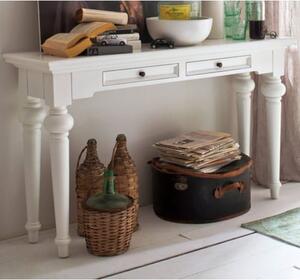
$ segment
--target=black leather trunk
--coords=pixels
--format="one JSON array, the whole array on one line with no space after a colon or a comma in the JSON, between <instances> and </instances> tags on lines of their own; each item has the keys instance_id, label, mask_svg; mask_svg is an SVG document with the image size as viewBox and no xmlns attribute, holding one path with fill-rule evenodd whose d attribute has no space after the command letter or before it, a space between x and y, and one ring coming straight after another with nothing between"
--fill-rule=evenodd
<instances>
[{"instance_id":1,"label":"black leather trunk","mask_svg":"<svg viewBox=\"0 0 300 280\"><path fill-rule=\"evenodd\" d=\"M202 223L213 222L226 219L240 215L248 211L251 205L250 183L251 177L250 170L251 164L251 160L248 156L243 155L241 160L234 162L215 173L208 174L198 173L172 165L160 162L158 158L153 159L151 163L153 175L153 205L155 213L160 217L166 220L184 223Z\"/></svg>"}]
</instances>

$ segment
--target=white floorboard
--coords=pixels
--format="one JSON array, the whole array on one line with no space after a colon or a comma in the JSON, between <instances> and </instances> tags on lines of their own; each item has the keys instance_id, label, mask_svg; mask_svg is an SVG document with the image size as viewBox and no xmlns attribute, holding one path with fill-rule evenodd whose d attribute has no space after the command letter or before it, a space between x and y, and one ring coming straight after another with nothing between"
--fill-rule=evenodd
<instances>
[{"instance_id":1,"label":"white floorboard","mask_svg":"<svg viewBox=\"0 0 300 280\"><path fill-rule=\"evenodd\" d=\"M266 240L264 239L268 237L261 238L261 235L256 234L252 237L254 238L255 248L260 247L260 250L252 254L247 255L245 259L236 259L231 262L224 265L221 265L213 269L209 269L187 277L185 278L227 278L231 279L236 278L255 278L272 279L285 278L283 279L292 278L300 279L300 270L295 268L296 264L299 263L300 255L300 249L296 247L282 244L282 246L275 246L276 241L269 238ZM274 243L274 247L267 248L266 243Z\"/></svg>"},{"instance_id":2,"label":"white floorboard","mask_svg":"<svg viewBox=\"0 0 300 280\"><path fill-rule=\"evenodd\" d=\"M113 276L112 278L131 278L135 279L146 278L236 278L276 278L278 273L284 272L283 278L287 278L296 276L300 277L300 271L293 267L299 262L300 256L300 249L261 235L255 233L247 236L194 252L151 265Z\"/></svg>"},{"instance_id":3,"label":"white floorboard","mask_svg":"<svg viewBox=\"0 0 300 280\"><path fill-rule=\"evenodd\" d=\"M216 223L197 225L178 224L164 221L155 216L151 206L141 209L140 230L134 234L130 249L127 253L120 256L104 258L89 255L86 250L84 239L76 236L73 225L72 230L71 258L59 260L56 256L56 248L53 242L55 234L54 230L41 232L41 241L37 244L28 244L25 236L0 242L0 278L90 278L103 277L141 266L183 253L249 234L251 231L241 228L240 224L282 212L300 206L300 184L287 184L282 188L280 200L269 200L269 190L253 186L252 195L252 209L246 214L230 220ZM171 278L177 277L176 271L180 270L180 277L190 277L202 275L208 278L213 278L221 272L216 264L221 263L229 272L223 276L238 275L239 265L238 260L244 261L248 258L246 247L241 246L243 239L250 240L256 236L261 240L260 247L253 240L248 252L258 252L263 260L264 251L266 255L265 262L279 264L272 258L273 254L270 248L274 247L276 259L280 259L280 253L290 249L279 249L282 248L292 248L291 255L297 253L299 249L257 234L253 234L233 241L214 246L197 252L216 250L215 248L228 248L221 254L216 256L208 254L197 258L197 263L187 270L180 269L184 266L179 262L174 269L170 269L166 277ZM286 270L290 271L291 263L284 263L287 265L279 268L278 275ZM291 271L296 275L300 271L294 267ZM136 270L150 269L147 266ZM300 266L300 259L298 255L299 262L294 264ZM234 244L241 244L235 248ZM200 271L197 264L201 264ZM125 273L133 273L131 270ZM260 275L264 276L262 270ZM226 262L222 263L223 258Z\"/></svg>"}]
</instances>

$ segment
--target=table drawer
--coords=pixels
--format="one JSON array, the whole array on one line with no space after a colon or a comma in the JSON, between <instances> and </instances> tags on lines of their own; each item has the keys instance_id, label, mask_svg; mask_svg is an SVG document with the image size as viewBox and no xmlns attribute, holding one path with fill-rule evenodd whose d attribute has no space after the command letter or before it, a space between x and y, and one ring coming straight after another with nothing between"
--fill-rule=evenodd
<instances>
[{"instance_id":1,"label":"table drawer","mask_svg":"<svg viewBox=\"0 0 300 280\"><path fill-rule=\"evenodd\" d=\"M243 69L252 67L251 66L251 57L250 55L248 56L241 56L226 58L215 59L190 62L186 62L186 75L189 76L205 74L209 73L226 71Z\"/></svg>"},{"instance_id":2,"label":"table drawer","mask_svg":"<svg viewBox=\"0 0 300 280\"><path fill-rule=\"evenodd\" d=\"M179 64L167 64L165 65L160 65L150 66L135 68L127 69L123 69L108 71L103 72L103 86L118 85L130 83L135 83L147 81L158 80L170 78L175 78L179 76Z\"/></svg>"}]
</instances>

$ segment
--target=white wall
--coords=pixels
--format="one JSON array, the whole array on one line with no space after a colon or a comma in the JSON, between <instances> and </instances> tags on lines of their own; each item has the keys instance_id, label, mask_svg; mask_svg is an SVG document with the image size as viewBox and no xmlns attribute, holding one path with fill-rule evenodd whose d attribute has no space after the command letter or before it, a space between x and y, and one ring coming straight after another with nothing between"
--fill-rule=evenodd
<instances>
[{"instance_id":1,"label":"white wall","mask_svg":"<svg viewBox=\"0 0 300 280\"><path fill-rule=\"evenodd\" d=\"M37 22L36 3L24 2L0 2L0 225L0 239L19 234L23 232L25 217L25 205L22 166L21 127L17 118L17 71L11 66L4 64L1 53L38 49L38 33Z\"/></svg>"},{"instance_id":2,"label":"white wall","mask_svg":"<svg viewBox=\"0 0 300 280\"><path fill-rule=\"evenodd\" d=\"M71 106L70 111L74 118L76 124L70 134L71 173L71 218L74 222L75 212L74 171L79 152L89 138L96 138L99 143L99 150L101 159L106 165L109 161L115 138L118 133L126 133L128 140L129 151L137 163L140 180L141 204L147 204L151 202L151 173L147 161L156 155L151 145L156 141L186 131L205 129L231 131L234 110L228 78L219 78L212 80L206 80L123 90L96 94L93 99L77 101ZM25 215L25 206L23 172L22 165L21 127L17 120L17 99L16 95L17 85L17 73L13 66L5 65L1 57L0 62L0 205L0 239L16 236L24 233ZM36 6L35 2L0 2L0 53L7 52L38 49ZM49 166L49 157L47 140L44 136L43 143L42 177L41 188L41 221L44 228L52 227L54 223L52 195Z\"/></svg>"}]
</instances>

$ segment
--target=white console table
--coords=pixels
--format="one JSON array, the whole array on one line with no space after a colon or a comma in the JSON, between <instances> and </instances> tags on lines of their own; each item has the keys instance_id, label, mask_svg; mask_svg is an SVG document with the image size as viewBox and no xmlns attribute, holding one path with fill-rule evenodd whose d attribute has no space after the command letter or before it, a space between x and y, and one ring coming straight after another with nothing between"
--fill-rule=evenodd
<instances>
[{"instance_id":1,"label":"white console table","mask_svg":"<svg viewBox=\"0 0 300 280\"><path fill-rule=\"evenodd\" d=\"M21 103L20 114L23 125L24 160L27 212L27 219L26 228L28 232L29 242L34 243L38 241L39 230L41 226L39 219L40 164L41 152L41 128L43 124L49 132L52 180L53 186L56 226L56 242L59 257L69 257L69 142L68 135L73 125L73 118L68 112L67 107L72 104L73 100L92 97L96 92L140 86L230 75L236 75L232 86L237 94L239 141L243 152L249 155L250 147L250 127L251 93L255 86L249 72L254 72L264 75L263 84L261 89L266 101L266 112L269 143L269 185L272 198L278 198L281 183L279 179L280 159L281 98L285 92L285 88L280 79L284 72L284 58L285 48L297 42L290 38L280 38L275 40L248 41L208 40L197 46L167 50L152 50L146 47L139 53L92 57L81 57L70 59L65 59L48 56L37 53L25 53L5 54L4 59L18 68L19 76L19 96ZM46 112L45 104L49 106L49 112Z\"/></svg>"}]
</instances>

